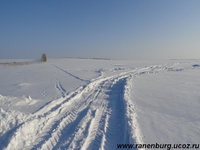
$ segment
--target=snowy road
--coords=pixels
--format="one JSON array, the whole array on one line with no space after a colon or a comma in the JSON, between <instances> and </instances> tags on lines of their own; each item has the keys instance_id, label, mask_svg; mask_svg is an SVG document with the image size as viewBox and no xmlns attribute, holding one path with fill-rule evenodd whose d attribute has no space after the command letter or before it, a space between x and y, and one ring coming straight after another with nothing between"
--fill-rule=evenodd
<instances>
[{"instance_id":1,"label":"snowy road","mask_svg":"<svg viewBox=\"0 0 200 150\"><path fill-rule=\"evenodd\" d=\"M134 77L146 74L152 74L160 72L173 71L181 71L175 67L178 64L172 63L164 65L157 65L136 69L130 69L122 71L116 75L104 76L104 72L100 71L100 75L96 78L90 80L86 80L69 72L55 64L51 65L59 71L63 72L70 76L70 77L85 83L85 84L68 93L61 82L57 78L55 84L55 90L59 91L60 97L46 104L33 114L26 114L20 113L21 116L15 126L11 126L9 131L5 132L0 138L0 148L8 150L12 149L21 150L26 150L30 149L35 150L55 150L59 149L76 150L83 149L81 150L106 149L106 150L113 149L117 149L117 144L124 144L129 143L134 144L138 143L143 144L142 135L137 120L137 116L133 102L130 97L131 88ZM5 114L4 110L0 110Z\"/></svg>"},{"instance_id":2,"label":"snowy road","mask_svg":"<svg viewBox=\"0 0 200 150\"><path fill-rule=\"evenodd\" d=\"M2 147L6 146L6 149L11 149L14 147L17 149L105 149L111 149L117 145L117 143L129 143L135 140L131 137L129 129L127 119L126 112L127 108L124 102L124 90L128 74L127 75L120 76L105 78L101 78L94 81L85 86L80 87L76 91L72 92L68 95L65 95L65 90L58 83L57 87L63 97L54 101L53 101L31 116L17 127L14 131L9 134L9 138L3 139L5 140L0 142Z\"/></svg>"}]
</instances>

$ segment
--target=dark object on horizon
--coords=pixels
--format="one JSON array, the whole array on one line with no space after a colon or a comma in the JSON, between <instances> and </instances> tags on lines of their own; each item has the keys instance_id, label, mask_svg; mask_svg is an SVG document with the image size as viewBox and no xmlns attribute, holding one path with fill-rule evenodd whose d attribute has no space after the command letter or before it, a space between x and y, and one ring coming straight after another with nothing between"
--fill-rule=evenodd
<instances>
[{"instance_id":1,"label":"dark object on horizon","mask_svg":"<svg viewBox=\"0 0 200 150\"><path fill-rule=\"evenodd\" d=\"M42 62L46 62L47 61L46 54L42 54L41 61Z\"/></svg>"},{"instance_id":2,"label":"dark object on horizon","mask_svg":"<svg viewBox=\"0 0 200 150\"><path fill-rule=\"evenodd\" d=\"M200 67L200 65L198 64L195 64L191 66L195 67Z\"/></svg>"}]
</instances>

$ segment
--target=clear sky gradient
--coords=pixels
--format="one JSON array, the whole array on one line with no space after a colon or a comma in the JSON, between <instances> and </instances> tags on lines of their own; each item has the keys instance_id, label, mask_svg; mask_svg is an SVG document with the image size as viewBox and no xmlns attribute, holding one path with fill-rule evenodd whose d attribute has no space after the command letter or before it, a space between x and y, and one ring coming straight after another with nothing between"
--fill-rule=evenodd
<instances>
[{"instance_id":1,"label":"clear sky gradient","mask_svg":"<svg viewBox=\"0 0 200 150\"><path fill-rule=\"evenodd\" d=\"M90 58L95 57L121 59L196 59L200 58L200 0L0 0L0 58L40 58L42 53L46 53L47 57L81 57Z\"/></svg>"}]
</instances>

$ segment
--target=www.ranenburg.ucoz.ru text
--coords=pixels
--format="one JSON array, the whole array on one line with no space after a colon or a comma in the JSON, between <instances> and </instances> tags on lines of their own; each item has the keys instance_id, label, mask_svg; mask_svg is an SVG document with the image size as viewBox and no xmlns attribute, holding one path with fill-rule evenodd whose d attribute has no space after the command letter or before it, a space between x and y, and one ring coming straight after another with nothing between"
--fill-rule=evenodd
<instances>
[{"instance_id":1,"label":"www.ranenburg.ucoz.ru text","mask_svg":"<svg viewBox=\"0 0 200 150\"><path fill-rule=\"evenodd\" d=\"M160 144L156 143L154 144L117 144L117 148L120 149L126 149L124 148L128 149L126 148L131 149L136 149L134 148L141 149L143 148L148 149L165 149L169 150L174 149L198 149L200 148L200 144Z\"/></svg>"}]
</instances>

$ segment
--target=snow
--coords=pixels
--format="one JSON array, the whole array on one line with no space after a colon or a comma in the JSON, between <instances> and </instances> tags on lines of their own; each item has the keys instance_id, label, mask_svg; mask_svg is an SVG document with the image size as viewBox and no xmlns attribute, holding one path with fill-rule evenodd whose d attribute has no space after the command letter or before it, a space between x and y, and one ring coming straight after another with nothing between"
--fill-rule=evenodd
<instances>
[{"instance_id":1,"label":"snow","mask_svg":"<svg viewBox=\"0 0 200 150\"><path fill-rule=\"evenodd\" d=\"M192 69L192 63L190 69L189 66L184 66L182 71L178 71L173 72L169 71L152 75L145 75L137 78L134 82L134 86L132 96L134 103L137 107L137 113L138 117L137 120L140 125L141 130L144 137L143 139L144 143L171 143L178 144L199 143L200 131L200 91L199 93L200 86L199 75L200 71L199 68Z\"/></svg>"},{"instance_id":2,"label":"snow","mask_svg":"<svg viewBox=\"0 0 200 150\"><path fill-rule=\"evenodd\" d=\"M27 64L25 60L0 60L0 81L1 85L0 90L0 149L10 150L11 149L45 149L90 149L117 149L117 144L153 144L157 143L164 144L199 144L200 130L200 113L198 108L200 107L200 95L199 91L200 85L199 77L200 69L200 60L167 60L163 61L159 60L112 60L63 58L61 59L48 59L47 63L41 63L29 60Z\"/></svg>"}]
</instances>

